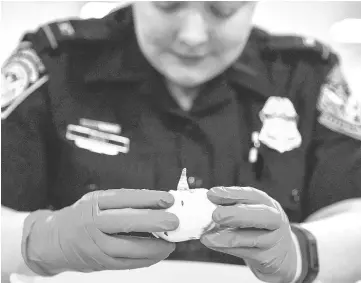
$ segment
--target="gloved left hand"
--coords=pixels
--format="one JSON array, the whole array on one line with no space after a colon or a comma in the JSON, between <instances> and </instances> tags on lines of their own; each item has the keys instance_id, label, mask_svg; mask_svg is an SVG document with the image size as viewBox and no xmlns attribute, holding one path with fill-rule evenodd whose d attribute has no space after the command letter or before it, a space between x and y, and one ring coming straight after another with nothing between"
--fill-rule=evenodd
<instances>
[{"instance_id":1,"label":"gloved left hand","mask_svg":"<svg viewBox=\"0 0 361 283\"><path fill-rule=\"evenodd\" d=\"M254 274L259 279L266 282L292 282L296 274L297 266L297 253L295 244L292 238L291 230L288 219L280 204L265 193L259 190L248 187L215 187L208 191L207 195L210 201L220 206L213 213L213 220L218 224L218 228L203 235L200 240L206 246L214 250L243 258Z\"/></svg>"}]
</instances>

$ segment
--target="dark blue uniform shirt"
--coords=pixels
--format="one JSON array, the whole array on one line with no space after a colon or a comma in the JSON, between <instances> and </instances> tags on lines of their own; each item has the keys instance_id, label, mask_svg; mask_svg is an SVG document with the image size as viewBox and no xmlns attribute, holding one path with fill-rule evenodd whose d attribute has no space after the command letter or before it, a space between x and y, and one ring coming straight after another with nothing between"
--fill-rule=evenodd
<instances>
[{"instance_id":1,"label":"dark blue uniform shirt","mask_svg":"<svg viewBox=\"0 0 361 283\"><path fill-rule=\"evenodd\" d=\"M317 42L310 47L297 37L274 36L255 28L241 57L225 73L211 81L202 91L190 112L183 111L169 94L161 77L149 64L140 51L135 38L132 19L127 8L98 20L56 22L24 36L23 41L29 43L40 59L37 71L40 78L45 79L2 121L2 204L15 209L30 211L50 207L59 209L72 204L90 190L116 188L142 188L162 190L176 189L182 168L187 168L190 186L209 188L216 186L251 186L263 190L280 203L292 221L297 222L318 209L340 200L361 196L361 142L353 136L334 131L318 122L320 114L317 104L322 87L329 73L338 63L337 57ZM259 115L269 97L285 97L291 101L298 115L297 128L302 138L300 147L281 153L261 143L256 163L249 162L249 152L254 145L251 133L260 131L263 125ZM241 263L242 260L207 249L197 241L180 243L170 258Z\"/></svg>"}]
</instances>

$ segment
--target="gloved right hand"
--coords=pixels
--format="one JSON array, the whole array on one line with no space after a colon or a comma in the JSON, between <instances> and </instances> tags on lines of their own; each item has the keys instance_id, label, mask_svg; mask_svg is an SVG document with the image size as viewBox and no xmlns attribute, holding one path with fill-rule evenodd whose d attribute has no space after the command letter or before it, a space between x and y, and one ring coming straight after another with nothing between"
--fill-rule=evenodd
<instances>
[{"instance_id":1,"label":"gloved right hand","mask_svg":"<svg viewBox=\"0 0 361 283\"><path fill-rule=\"evenodd\" d=\"M53 275L66 271L93 272L91 271L132 269L150 266L168 257L175 250L175 244L161 239L124 235L113 235L117 233L144 232L148 233L174 230L179 226L179 221L175 214L163 211L174 203L174 197L168 192L145 190L119 189L117 190L95 191L87 194L74 204L57 211L41 210L33 212L25 219L22 242L22 253L24 260L32 271L44 276Z\"/></svg>"}]
</instances>

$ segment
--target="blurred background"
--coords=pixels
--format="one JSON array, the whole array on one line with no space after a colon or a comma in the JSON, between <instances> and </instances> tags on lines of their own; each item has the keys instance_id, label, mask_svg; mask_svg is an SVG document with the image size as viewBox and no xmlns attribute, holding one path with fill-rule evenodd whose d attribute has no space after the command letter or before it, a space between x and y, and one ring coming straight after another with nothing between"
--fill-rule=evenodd
<instances>
[{"instance_id":1,"label":"blurred background","mask_svg":"<svg viewBox=\"0 0 361 283\"><path fill-rule=\"evenodd\" d=\"M256 25L277 33L295 33L316 38L332 46L341 56L343 69L352 91L361 100L361 1L261 1L258 7L254 21ZM34 30L40 25L49 21L71 17L89 18L93 17L98 18L103 16L113 9L127 4L131 1L104 2L70 1L1 1L0 20L1 47L0 58L0 64L4 61L17 43L22 34L28 30Z\"/></svg>"}]
</instances>

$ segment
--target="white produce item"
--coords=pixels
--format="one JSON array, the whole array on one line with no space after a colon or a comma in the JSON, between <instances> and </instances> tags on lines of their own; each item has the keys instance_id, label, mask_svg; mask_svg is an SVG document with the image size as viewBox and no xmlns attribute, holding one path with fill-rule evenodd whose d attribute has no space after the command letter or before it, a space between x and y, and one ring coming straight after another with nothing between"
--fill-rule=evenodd
<instances>
[{"instance_id":1,"label":"white produce item","mask_svg":"<svg viewBox=\"0 0 361 283\"><path fill-rule=\"evenodd\" d=\"M177 188L177 190L172 190L168 191L174 196L175 201L173 205L165 211L175 214L179 219L179 225L177 229L173 231L161 232L156 232L152 234L156 236L164 239L170 242L179 242L196 239L200 238L202 234L214 228L215 224L212 218L213 211L218 207L207 198L207 189L203 188L189 189L186 173L186 169L183 169Z\"/></svg>"}]
</instances>

